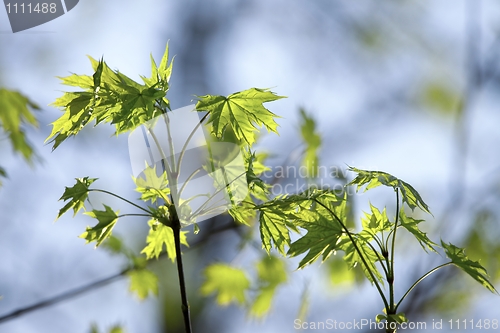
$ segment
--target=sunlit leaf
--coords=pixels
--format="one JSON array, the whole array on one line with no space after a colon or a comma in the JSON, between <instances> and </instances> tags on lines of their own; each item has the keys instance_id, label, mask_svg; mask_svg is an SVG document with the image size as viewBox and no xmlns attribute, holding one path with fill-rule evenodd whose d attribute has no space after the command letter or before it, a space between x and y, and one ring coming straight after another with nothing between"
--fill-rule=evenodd
<instances>
[{"instance_id":1,"label":"sunlit leaf","mask_svg":"<svg viewBox=\"0 0 500 333\"><path fill-rule=\"evenodd\" d=\"M84 214L86 214L96 219L100 222L93 227L87 227L86 231L79 237L86 239L87 243L91 242L96 241L96 247L98 247L104 240L110 236L113 228L118 220L118 212L113 211L109 206L103 205L105 207L105 211L93 210Z\"/></svg>"},{"instance_id":2,"label":"sunlit leaf","mask_svg":"<svg viewBox=\"0 0 500 333\"><path fill-rule=\"evenodd\" d=\"M252 199L249 192L246 198L242 202L237 205L233 205L228 211L235 221L246 225L250 225L250 223L256 216L257 210L256 212L255 206L252 202Z\"/></svg>"},{"instance_id":3,"label":"sunlit leaf","mask_svg":"<svg viewBox=\"0 0 500 333\"><path fill-rule=\"evenodd\" d=\"M423 200L418 192L409 184L387 173L379 171L370 171L358 169L353 167L349 167L349 170L358 174L348 185L357 185L357 191L363 186L366 185L365 191L382 185L394 188L395 190L399 189L403 201L413 210L417 207L428 213L430 213L428 206Z\"/></svg>"},{"instance_id":4,"label":"sunlit leaf","mask_svg":"<svg viewBox=\"0 0 500 333\"><path fill-rule=\"evenodd\" d=\"M31 144L27 141L25 133L25 124L34 127L38 127L38 123L33 113L30 109L36 110L40 108L25 96L18 92L0 88L0 126L7 135L12 147L13 147L14 151L19 153L23 156L25 160L31 163L34 156L34 152Z\"/></svg>"},{"instance_id":5,"label":"sunlit leaf","mask_svg":"<svg viewBox=\"0 0 500 333\"><path fill-rule=\"evenodd\" d=\"M431 241L428 237L426 233L421 231L418 226L421 222L424 222L424 220L417 220L411 217L406 216L403 207L401 207L399 217L402 228L403 227L412 234L418 241L424 250L427 252L427 249L437 253L436 249L433 247L438 245Z\"/></svg>"},{"instance_id":6,"label":"sunlit leaf","mask_svg":"<svg viewBox=\"0 0 500 333\"><path fill-rule=\"evenodd\" d=\"M445 242L441 241L443 247L447 256L452 262L456 266L466 273L486 288L492 292L498 294L496 289L488 279L488 274L485 268L477 261L470 260L465 254L465 249L457 247L452 244L446 244Z\"/></svg>"},{"instance_id":7,"label":"sunlit leaf","mask_svg":"<svg viewBox=\"0 0 500 333\"><path fill-rule=\"evenodd\" d=\"M261 211L259 219L260 225L260 233L263 246L266 250L269 253L274 243L274 247L282 254L285 255L285 246L290 246L290 236L287 224L287 219L280 210L269 207Z\"/></svg>"},{"instance_id":8,"label":"sunlit leaf","mask_svg":"<svg viewBox=\"0 0 500 333\"><path fill-rule=\"evenodd\" d=\"M396 314L392 314L388 316L390 320L391 319L395 322L399 324L406 323L408 322L408 320L405 315L404 313L398 313Z\"/></svg>"},{"instance_id":9,"label":"sunlit leaf","mask_svg":"<svg viewBox=\"0 0 500 333\"><path fill-rule=\"evenodd\" d=\"M141 193L141 200L146 201L150 200L154 204L158 199L162 199L167 198L170 193L166 172L163 172L159 177L156 170L156 166L152 167L147 167L143 172L143 177L133 178L136 185L136 191Z\"/></svg>"},{"instance_id":10,"label":"sunlit leaf","mask_svg":"<svg viewBox=\"0 0 500 333\"><path fill-rule=\"evenodd\" d=\"M265 154L256 154L253 152L245 150L244 153L245 160L246 178L249 189L249 191L245 199L237 205L233 205L228 211L231 216L237 221L244 224L249 225L251 221L255 219L257 212L253 203L254 198L263 202L268 200L269 186L258 177L261 173L270 169L262 163L266 156Z\"/></svg>"},{"instance_id":11,"label":"sunlit leaf","mask_svg":"<svg viewBox=\"0 0 500 333\"><path fill-rule=\"evenodd\" d=\"M61 216L72 207L73 209L75 217L79 210L84 209L84 201L88 198L89 186L98 178L83 177L85 178L77 178L76 183L72 188L66 187L62 197L58 200L63 200L65 201L70 200L58 213L57 219Z\"/></svg>"},{"instance_id":12,"label":"sunlit leaf","mask_svg":"<svg viewBox=\"0 0 500 333\"><path fill-rule=\"evenodd\" d=\"M168 46L161 67L157 69L154 60L152 73L155 77L148 79L143 79L147 85L141 85L118 71L112 70L102 59L98 61L89 56L94 72L93 76L72 74L68 77L61 78L63 84L78 87L84 90L73 92L66 92L52 104L62 109L63 115L53 123L53 129L46 141L53 142L53 150L68 138L75 135L90 122L95 121L96 125L102 122L107 122L114 125L118 134L131 130L164 112L163 107L168 108L169 103L165 96L168 89L168 81L170 77L172 63L168 66L164 64L164 60L168 55Z\"/></svg>"},{"instance_id":13,"label":"sunlit leaf","mask_svg":"<svg viewBox=\"0 0 500 333\"><path fill-rule=\"evenodd\" d=\"M307 230L307 234L290 245L287 255L294 257L306 252L308 253L301 261L298 268L300 269L307 265L312 263L322 256L322 261L324 261L338 249L337 243L344 231L342 226L339 222L330 212L320 205L314 205L310 210L315 213L314 221L297 222L300 227ZM345 202L334 196L330 196L328 201L322 198L317 200L324 201L324 204L339 217L345 215ZM335 201L331 200L333 197Z\"/></svg>"},{"instance_id":14,"label":"sunlit leaf","mask_svg":"<svg viewBox=\"0 0 500 333\"><path fill-rule=\"evenodd\" d=\"M388 315L384 314L378 314L376 317L376 322L378 323L384 320L389 321L389 320L394 323L400 324L408 322L408 320L405 315L404 313L399 313L395 314Z\"/></svg>"},{"instance_id":15,"label":"sunlit leaf","mask_svg":"<svg viewBox=\"0 0 500 333\"><path fill-rule=\"evenodd\" d=\"M260 168L260 166L254 151L253 153L249 151L245 153L246 174L247 182L250 192L258 198L267 199L266 193L269 191L269 187L263 180L258 177L258 171L254 168L254 164L257 165L257 168Z\"/></svg>"},{"instance_id":16,"label":"sunlit leaf","mask_svg":"<svg viewBox=\"0 0 500 333\"><path fill-rule=\"evenodd\" d=\"M310 208L315 205L314 200L324 196L333 196L331 199L338 201L338 199L334 199L335 195L324 191L309 190L295 195L287 195L279 196L258 206L260 213L259 221L260 223L260 231L263 247L269 253L273 245L281 254L286 255L285 246L290 246L290 237L289 230L298 232L297 228L301 223L308 222L313 222L318 218L317 213Z\"/></svg>"},{"instance_id":17,"label":"sunlit leaf","mask_svg":"<svg viewBox=\"0 0 500 333\"><path fill-rule=\"evenodd\" d=\"M355 234L351 235L356 243L356 248L353 243L348 236L343 236L338 245L339 249L345 252L344 259L350 268L354 268L359 264L367 279L373 283L375 282L370 274L370 271L378 281L383 284L383 277L377 268L376 263L382 256L374 251L363 238ZM367 267L361 258L359 252L355 249L357 248L365 260Z\"/></svg>"},{"instance_id":18,"label":"sunlit leaf","mask_svg":"<svg viewBox=\"0 0 500 333\"><path fill-rule=\"evenodd\" d=\"M365 213L365 215L362 219L362 224L364 232L365 230L369 234L373 236L380 232L385 231L390 231L392 224L390 223L385 209L381 212L374 206L370 203L371 214ZM368 239L372 239L369 236Z\"/></svg>"},{"instance_id":19,"label":"sunlit leaf","mask_svg":"<svg viewBox=\"0 0 500 333\"><path fill-rule=\"evenodd\" d=\"M154 295L158 295L158 276L150 270L144 269L136 269L128 272L127 274L130 279L130 291L134 293L142 300L148 297L149 294Z\"/></svg>"},{"instance_id":20,"label":"sunlit leaf","mask_svg":"<svg viewBox=\"0 0 500 333\"><path fill-rule=\"evenodd\" d=\"M147 246L140 252L145 254L148 259L154 258L158 258L165 248L168 256L173 263L176 257L173 229L153 219L148 222L151 227L148 234L147 239ZM181 231L180 236L181 244L188 245L186 238L187 231Z\"/></svg>"},{"instance_id":21,"label":"sunlit leaf","mask_svg":"<svg viewBox=\"0 0 500 333\"><path fill-rule=\"evenodd\" d=\"M264 126L270 131L277 133L277 124L274 119L278 117L263 106L263 103L274 101L283 98L266 89L251 88L247 90L229 95L228 97L207 95L198 97L199 99L196 105L196 111L208 111L210 114L208 121L212 126L212 131L215 136L219 138L223 137L225 131L228 126L232 128L237 139L246 141L251 146L255 141L254 133L260 126Z\"/></svg>"},{"instance_id":22,"label":"sunlit leaf","mask_svg":"<svg viewBox=\"0 0 500 333\"><path fill-rule=\"evenodd\" d=\"M245 294L250 285L250 282L244 271L221 263L218 263L207 266L204 272L205 278L200 290L202 295L206 296L216 293L216 300L219 305L226 306L234 302L244 305L246 297Z\"/></svg>"}]
</instances>

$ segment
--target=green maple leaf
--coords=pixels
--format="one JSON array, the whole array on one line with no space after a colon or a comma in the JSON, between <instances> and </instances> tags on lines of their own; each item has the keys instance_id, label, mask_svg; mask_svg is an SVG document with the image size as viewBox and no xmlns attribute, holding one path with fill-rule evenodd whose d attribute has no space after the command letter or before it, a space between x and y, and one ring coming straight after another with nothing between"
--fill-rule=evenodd
<instances>
[{"instance_id":1,"label":"green maple leaf","mask_svg":"<svg viewBox=\"0 0 500 333\"><path fill-rule=\"evenodd\" d=\"M386 209L381 212L374 206L370 203L371 214L366 213L362 220L363 231L360 233L366 238L364 239L369 240L373 238L373 236L380 232L385 231L389 231L391 228L391 224L387 216Z\"/></svg>"},{"instance_id":2,"label":"green maple leaf","mask_svg":"<svg viewBox=\"0 0 500 333\"><path fill-rule=\"evenodd\" d=\"M238 222L246 225L250 225L250 223L256 216L256 211L255 206L252 202L252 199L249 192L246 198L242 202L237 205L233 205L227 212L232 216L234 220Z\"/></svg>"},{"instance_id":3,"label":"green maple leaf","mask_svg":"<svg viewBox=\"0 0 500 333\"><path fill-rule=\"evenodd\" d=\"M273 245L281 254L285 255L285 246L290 246L290 234L289 234L287 218L277 209L268 208L261 211L259 219L260 225L260 231L262 243L265 250L269 253Z\"/></svg>"},{"instance_id":4,"label":"green maple leaf","mask_svg":"<svg viewBox=\"0 0 500 333\"><path fill-rule=\"evenodd\" d=\"M368 267L366 267L351 239L347 236L342 236L337 245L339 249L345 252L344 260L350 268L353 268L360 264L363 272L370 282L374 284L374 280L370 274L370 270L376 279L383 284L383 277L376 266L376 263L382 256L378 254L368 245L364 237L361 237L356 234L352 234L355 243L361 254L365 260Z\"/></svg>"},{"instance_id":5,"label":"green maple leaf","mask_svg":"<svg viewBox=\"0 0 500 333\"><path fill-rule=\"evenodd\" d=\"M79 210L84 209L84 201L88 198L89 186L98 178L83 177L85 178L76 178L76 184L72 187L65 187L65 190L62 196L59 200L63 200L65 201L70 200L59 212L56 220L72 207L73 209L75 217Z\"/></svg>"},{"instance_id":6,"label":"green maple leaf","mask_svg":"<svg viewBox=\"0 0 500 333\"><path fill-rule=\"evenodd\" d=\"M169 48L167 43L165 51L158 68L154 59L151 54L151 77L149 78L141 77L146 85L150 87L153 87L158 85L162 87L162 90L168 90L169 81L172 73L173 60L168 64L169 54ZM168 103L168 100L165 99L165 102Z\"/></svg>"},{"instance_id":7,"label":"green maple leaf","mask_svg":"<svg viewBox=\"0 0 500 333\"><path fill-rule=\"evenodd\" d=\"M173 263L176 257L174 237L173 231L171 228L160 223L157 220L153 219L148 222L151 228L147 237L147 246L140 252L146 254L147 259L158 258L163 251L164 247L165 247L168 256ZM188 246L186 238L187 231L180 232L180 239L182 244Z\"/></svg>"},{"instance_id":8,"label":"green maple leaf","mask_svg":"<svg viewBox=\"0 0 500 333\"><path fill-rule=\"evenodd\" d=\"M401 207L399 215L400 222L402 227L403 227L413 235L418 241L424 250L427 252L427 248L428 249L436 253L437 253L436 249L433 247L438 245L431 241L428 237L426 233L421 231L418 227L418 223L419 224L425 220L417 220L411 217L406 216L403 207Z\"/></svg>"},{"instance_id":9,"label":"green maple leaf","mask_svg":"<svg viewBox=\"0 0 500 333\"><path fill-rule=\"evenodd\" d=\"M306 145L305 153L302 164L306 166L308 176L313 177L318 177L318 166L319 164L318 151L321 145L321 136L316 131L316 124L313 118L308 116L304 109L300 109L301 121L300 129L302 137Z\"/></svg>"},{"instance_id":10,"label":"green maple leaf","mask_svg":"<svg viewBox=\"0 0 500 333\"><path fill-rule=\"evenodd\" d=\"M46 140L54 143L53 150L69 137L75 135L88 124L95 121L95 126L103 121L114 125L118 134L128 131L161 114L164 110L169 108L169 102L165 96L169 88L168 80L170 79L172 62L168 66L168 46L159 68L152 60L152 79L143 79L145 86L138 83L118 71L112 70L102 59L98 61L89 56L94 72L93 76L73 74L67 77L61 78L63 84L76 87L82 88L82 91L66 92L51 105L61 108L64 114L54 122L52 132Z\"/></svg>"},{"instance_id":11,"label":"green maple leaf","mask_svg":"<svg viewBox=\"0 0 500 333\"><path fill-rule=\"evenodd\" d=\"M269 253L273 245L281 254L286 255L285 246L290 246L290 235L289 230L298 232L297 226L301 226L300 223L307 221L314 222L318 214L310 210L311 206L315 205L314 200L323 197L334 195L326 191L308 190L299 194L279 196L267 202L256 207L260 212L259 223L260 221L260 231L263 247Z\"/></svg>"},{"instance_id":12,"label":"green maple leaf","mask_svg":"<svg viewBox=\"0 0 500 333\"><path fill-rule=\"evenodd\" d=\"M127 274L130 279L130 285L129 290L134 293L138 296L141 301L147 298L149 294L158 295L158 276L150 270L146 269L136 269L128 272Z\"/></svg>"},{"instance_id":13,"label":"green maple leaf","mask_svg":"<svg viewBox=\"0 0 500 333\"><path fill-rule=\"evenodd\" d=\"M165 171L159 177L156 170L156 166L152 167L148 166L143 172L144 177L133 178L136 185L136 191L141 193L141 200L145 201L150 200L154 204L159 198L162 199L167 198L170 193L170 189L168 186L168 181L167 176Z\"/></svg>"},{"instance_id":14,"label":"green maple leaf","mask_svg":"<svg viewBox=\"0 0 500 333\"><path fill-rule=\"evenodd\" d=\"M34 152L31 145L27 140L23 126L28 125L34 127L38 127L38 123L30 108L36 110L40 108L25 96L18 92L0 88L0 126L6 133L14 151L19 153L23 156L25 160L31 163L34 156Z\"/></svg>"},{"instance_id":15,"label":"green maple leaf","mask_svg":"<svg viewBox=\"0 0 500 333\"><path fill-rule=\"evenodd\" d=\"M207 296L216 293L216 300L219 305L226 306L233 302L236 302L243 305L245 301L245 294L250 285L250 282L243 270L235 268L225 264L218 263L207 266L204 272L205 280L201 287L200 291L202 295Z\"/></svg>"},{"instance_id":16,"label":"green maple leaf","mask_svg":"<svg viewBox=\"0 0 500 333\"><path fill-rule=\"evenodd\" d=\"M208 111L210 114L208 121L212 126L212 133L218 138L222 138L226 129L231 128L234 132L235 137L239 140L244 140L250 147L255 141L254 131L258 130L258 126L265 126L267 130L277 133L277 124L274 119L279 117L264 107L263 103L277 100L283 98L266 89L251 88L247 90L232 94L227 97L210 95L200 96L196 106L196 111Z\"/></svg>"},{"instance_id":17,"label":"green maple leaf","mask_svg":"<svg viewBox=\"0 0 500 333\"><path fill-rule=\"evenodd\" d=\"M297 256L308 251L307 255L300 261L298 270L312 263L322 256L322 261L325 261L333 253L338 249L338 242L344 231L342 225L333 217L331 213L322 206L318 205L314 205L312 209L313 216L309 215L307 220L302 219L297 221L300 227L307 230L307 234L293 243L291 245L287 254L292 257ZM345 201L339 200L336 196L331 196L326 200L320 200L328 207L340 218L345 215ZM296 217L300 218L303 217L299 215ZM330 201L333 197L335 201Z\"/></svg>"},{"instance_id":18,"label":"green maple leaf","mask_svg":"<svg viewBox=\"0 0 500 333\"><path fill-rule=\"evenodd\" d=\"M276 290L279 285L285 283L287 280L287 276L286 265L282 260L275 256L265 256L256 265L259 282L259 286L257 295L250 309L251 314L258 317L261 317L266 314L269 310Z\"/></svg>"},{"instance_id":19,"label":"green maple leaf","mask_svg":"<svg viewBox=\"0 0 500 333\"><path fill-rule=\"evenodd\" d=\"M382 185L394 188L396 191L398 188L402 196L402 200L413 210L417 207L430 214L429 208L420 195L411 185L387 173L379 171L371 171L358 169L353 167L349 167L349 170L358 174L348 185L357 185L357 191L363 186L366 185L365 191L375 188Z\"/></svg>"},{"instance_id":20,"label":"green maple leaf","mask_svg":"<svg viewBox=\"0 0 500 333\"><path fill-rule=\"evenodd\" d=\"M248 150L244 150L246 177L248 188L248 192L245 199L237 205L233 205L228 211L231 216L237 221L244 224L249 225L250 221L254 219L256 215L255 205L253 204L253 198L263 201L263 202L268 200L269 186L258 176L265 171L270 169L262 163L266 156L265 154L257 154Z\"/></svg>"},{"instance_id":21,"label":"green maple leaf","mask_svg":"<svg viewBox=\"0 0 500 333\"><path fill-rule=\"evenodd\" d=\"M451 261L452 263L470 276L486 288L492 292L498 294L496 289L488 279L488 274L485 268L477 261L470 260L465 254L465 249L457 247L452 244L446 244L445 242L441 241L443 247L447 256Z\"/></svg>"},{"instance_id":22,"label":"green maple leaf","mask_svg":"<svg viewBox=\"0 0 500 333\"><path fill-rule=\"evenodd\" d=\"M109 206L103 204L105 211L93 210L84 214L86 214L96 219L100 222L93 227L87 227L86 231L79 237L86 239L87 243L91 242L96 241L96 248L105 240L110 236L113 229L118 219L118 212L113 211Z\"/></svg>"},{"instance_id":23,"label":"green maple leaf","mask_svg":"<svg viewBox=\"0 0 500 333\"><path fill-rule=\"evenodd\" d=\"M245 153L245 163L247 172L246 173L247 182L250 192L260 199L267 199L266 195L269 190L269 186L262 180L257 175L270 168L264 167L264 170L260 170L263 166L258 160L255 152L247 151Z\"/></svg>"}]
</instances>

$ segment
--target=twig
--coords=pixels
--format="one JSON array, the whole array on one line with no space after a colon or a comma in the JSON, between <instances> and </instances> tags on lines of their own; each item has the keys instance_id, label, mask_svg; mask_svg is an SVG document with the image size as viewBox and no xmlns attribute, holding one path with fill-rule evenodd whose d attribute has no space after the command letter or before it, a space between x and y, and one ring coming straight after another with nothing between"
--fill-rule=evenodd
<instances>
[{"instance_id":1,"label":"twig","mask_svg":"<svg viewBox=\"0 0 500 333\"><path fill-rule=\"evenodd\" d=\"M83 286L65 292L58 295L25 307L20 308L0 317L0 324L30 313L34 311L54 305L61 302L78 296L85 293L119 280L127 275L128 272L132 271L135 267L127 267L120 272L99 280L95 281ZM215 229L205 236L192 244L187 250L188 251L194 249L209 240L211 236L230 230L237 230L240 225L235 223L225 224L222 228ZM165 257L166 253L165 252L160 255L160 257Z\"/></svg>"},{"instance_id":2,"label":"twig","mask_svg":"<svg viewBox=\"0 0 500 333\"><path fill-rule=\"evenodd\" d=\"M59 295L20 309L14 311L6 315L0 317L0 323L2 323L18 317L33 311L48 307L77 296L97 288L104 286L113 282L127 274L131 269L127 268L118 273L108 277L98 280L87 285L79 288L74 289L68 292L63 293Z\"/></svg>"}]
</instances>

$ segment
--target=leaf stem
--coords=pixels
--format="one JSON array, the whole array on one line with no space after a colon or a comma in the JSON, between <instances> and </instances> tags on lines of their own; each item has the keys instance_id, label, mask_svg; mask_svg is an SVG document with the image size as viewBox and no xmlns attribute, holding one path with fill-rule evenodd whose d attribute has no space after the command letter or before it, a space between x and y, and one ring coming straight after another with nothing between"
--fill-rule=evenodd
<instances>
[{"instance_id":1,"label":"leaf stem","mask_svg":"<svg viewBox=\"0 0 500 333\"><path fill-rule=\"evenodd\" d=\"M152 217L152 215L151 214L147 215L149 214L120 214L122 215L118 215L117 218L128 217L138 216L141 217Z\"/></svg>"},{"instance_id":2,"label":"leaf stem","mask_svg":"<svg viewBox=\"0 0 500 333\"><path fill-rule=\"evenodd\" d=\"M172 171L177 174L179 173L179 169L176 168L175 161L175 148L173 144L173 141L170 129L170 120L168 114L169 113L166 113L162 115L167 129L168 139L170 150L171 156L171 161Z\"/></svg>"},{"instance_id":3,"label":"leaf stem","mask_svg":"<svg viewBox=\"0 0 500 333\"><path fill-rule=\"evenodd\" d=\"M381 258L379 253L378 253L374 247L370 242L366 242L366 243L374 252L377 256L387 278L388 274L388 271L385 266L383 262L383 258ZM379 245L380 247L380 244Z\"/></svg>"},{"instance_id":4,"label":"leaf stem","mask_svg":"<svg viewBox=\"0 0 500 333\"><path fill-rule=\"evenodd\" d=\"M394 303L394 268L395 246L396 236L400 205L399 193L399 189L397 188L395 189L396 195L396 214L394 226L394 232L392 236L392 241L390 257L389 274L388 279L390 299L390 308L387 309L387 313L388 315L397 313L395 311L396 309Z\"/></svg>"},{"instance_id":5,"label":"leaf stem","mask_svg":"<svg viewBox=\"0 0 500 333\"><path fill-rule=\"evenodd\" d=\"M99 189L89 189L88 192L99 192L107 194L113 196L122 200L141 210L146 212L150 215L147 216L151 216L151 212L140 206L118 195L108 191Z\"/></svg>"},{"instance_id":6,"label":"leaf stem","mask_svg":"<svg viewBox=\"0 0 500 333\"><path fill-rule=\"evenodd\" d=\"M394 232L394 229L391 229L387 236L385 243L385 247L388 252L389 249L389 244L390 238Z\"/></svg>"},{"instance_id":7,"label":"leaf stem","mask_svg":"<svg viewBox=\"0 0 500 333\"><path fill-rule=\"evenodd\" d=\"M162 159L162 161L163 171L167 173L167 177L170 185L171 182L171 177L172 171L169 164L168 163L166 156L163 150L157 137L152 128L147 128L150 133L161 155ZM173 149L172 151L172 157L173 155Z\"/></svg>"},{"instance_id":8,"label":"leaf stem","mask_svg":"<svg viewBox=\"0 0 500 333\"><path fill-rule=\"evenodd\" d=\"M184 182L182 186L178 192L178 193L179 198L182 194L182 193L189 182L193 177L203 169L204 168L200 167L199 168L192 172L189 176ZM178 170L180 170L179 168Z\"/></svg>"},{"instance_id":9,"label":"leaf stem","mask_svg":"<svg viewBox=\"0 0 500 333\"><path fill-rule=\"evenodd\" d=\"M397 309L402 302L406 297L420 282L433 273L439 269L449 265L453 264L453 262L450 262L443 264L434 268L425 274L416 281L407 291L402 297L395 307L393 311L397 311Z\"/></svg>"},{"instance_id":10,"label":"leaf stem","mask_svg":"<svg viewBox=\"0 0 500 333\"><path fill-rule=\"evenodd\" d=\"M211 112L207 112L200 120L195 127L191 132L185 142L181 150L178 161L177 162L177 169L180 173L180 169L183 158L186 151L187 145L194 135L197 129L201 126L203 122L207 117L210 113Z\"/></svg>"},{"instance_id":11,"label":"leaf stem","mask_svg":"<svg viewBox=\"0 0 500 333\"><path fill-rule=\"evenodd\" d=\"M313 200L322 206L329 211L332 216L337 220L348 236L355 249L360 257L362 262L365 266L371 277L373 282L375 285L383 301L386 308L388 309L389 307L387 300L377 280L374 275L357 245L351 233L346 226L334 212L328 207L315 198Z\"/></svg>"},{"instance_id":12,"label":"leaf stem","mask_svg":"<svg viewBox=\"0 0 500 333\"><path fill-rule=\"evenodd\" d=\"M246 174L246 172L243 172L234 179L231 181L227 183L225 187L222 187L216 191L192 214L192 216L196 216L199 212L203 210L210 200L212 200L216 195L222 191L231 184L242 176Z\"/></svg>"}]
</instances>

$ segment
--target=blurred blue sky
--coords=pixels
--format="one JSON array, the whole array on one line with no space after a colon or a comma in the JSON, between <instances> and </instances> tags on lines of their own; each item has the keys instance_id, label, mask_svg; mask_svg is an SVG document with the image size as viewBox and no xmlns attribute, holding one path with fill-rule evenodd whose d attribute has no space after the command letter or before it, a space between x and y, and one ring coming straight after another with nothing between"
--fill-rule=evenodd
<instances>
[{"instance_id":1,"label":"blurred blue sky","mask_svg":"<svg viewBox=\"0 0 500 333\"><path fill-rule=\"evenodd\" d=\"M280 136L265 135L258 149L278 153L269 162L278 166L300 142L298 127L298 108L303 107L314 116L323 138L320 164L330 166L347 164L362 168L383 170L409 182L422 194L434 214L430 222L438 223L447 216L446 224L440 227L428 226L428 230L446 232L446 242L461 237L464 230L450 226L468 226L478 202L495 207L500 163L498 149L500 142L498 102L499 79L496 73L499 63L500 4L492 0L476 1L477 16L467 16L472 1L303 1L238 1L82 0L72 11L53 21L27 31L11 34L5 10L0 9L0 87L21 91L43 107L38 116L40 128L27 134L44 162L31 169L17 156L12 155L6 141L0 140L1 165L9 172L0 194L0 315L120 271L124 262L90 246L77 237L91 221L87 216L65 217L53 224L61 203L57 202L65 187L73 185L73 178L87 176L100 178L96 185L129 198L135 198L125 135L110 138L114 130L108 126L84 129L77 138L68 140L55 151L43 143L51 129L50 123L62 113L49 105L65 90L56 77L72 73L92 74L87 55L97 58L103 56L108 65L136 80L150 73L149 53L159 60L168 41L172 57L176 55L169 96L173 109L191 104L195 95L216 94L226 95L252 87L268 88L289 98L268 104L269 109L280 116ZM300 305L300 293L305 283L311 287L310 320L374 318L382 306L374 290L367 285L354 289L330 287L327 276L314 267L295 273L289 284L279 291L274 310L264 323L248 322L242 310L209 307L204 317L222 321L224 332L293 332L293 321ZM89 322L96 322L102 327L121 322L130 333L160 332L158 300L153 298L141 303L128 293L127 280L122 280L88 294L30 314L0 325L0 332L89 332ZM465 88L469 17L480 32L475 40L482 65L492 78L476 92L465 123L469 143L464 169L457 168L456 108ZM465 311L467 318L499 318L498 299L477 286L478 296ZM118 224L116 231L138 248L147 231L143 221L127 220ZM454 98L451 107L442 106L426 94L434 84ZM360 210L368 197L375 204L387 205L387 192L375 192L373 196L359 197ZM463 197L451 214L446 214L455 191L461 191ZM126 213L127 207L109 198L93 197L96 204L101 200ZM254 253L244 253L249 262L259 257ZM464 187L456 187L455 177L464 182ZM412 275L401 267L401 275ZM430 267L422 264L422 273Z\"/></svg>"}]
</instances>

